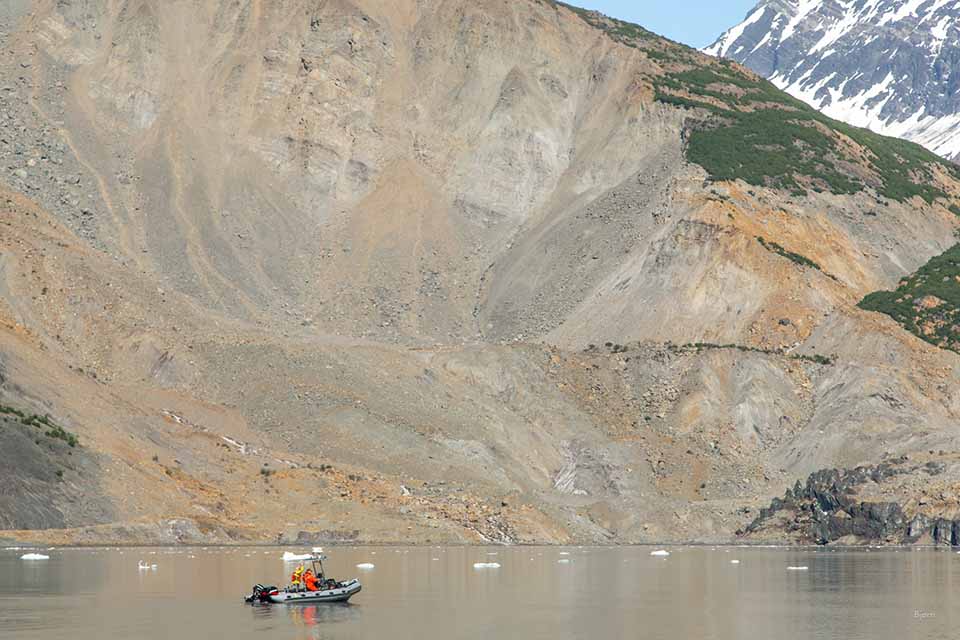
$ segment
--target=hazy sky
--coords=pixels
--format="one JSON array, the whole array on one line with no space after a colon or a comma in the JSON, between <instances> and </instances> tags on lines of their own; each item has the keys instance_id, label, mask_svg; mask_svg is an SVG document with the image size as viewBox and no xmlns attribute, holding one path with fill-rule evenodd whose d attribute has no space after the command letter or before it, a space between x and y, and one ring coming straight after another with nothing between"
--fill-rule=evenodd
<instances>
[{"instance_id":1,"label":"hazy sky","mask_svg":"<svg viewBox=\"0 0 960 640\"><path fill-rule=\"evenodd\" d=\"M566 0L570 4L598 10L608 15L639 24L650 30L691 46L702 47L711 43L723 32L743 20L749 11L757 4L758 0Z\"/></svg>"}]
</instances>

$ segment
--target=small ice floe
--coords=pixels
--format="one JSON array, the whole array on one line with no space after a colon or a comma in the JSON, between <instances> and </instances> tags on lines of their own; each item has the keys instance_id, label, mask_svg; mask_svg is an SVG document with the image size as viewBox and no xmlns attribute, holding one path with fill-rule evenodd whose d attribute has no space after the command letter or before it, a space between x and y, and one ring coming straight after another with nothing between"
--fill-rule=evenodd
<instances>
[{"instance_id":1,"label":"small ice floe","mask_svg":"<svg viewBox=\"0 0 960 640\"><path fill-rule=\"evenodd\" d=\"M312 550L312 552L316 554L321 553L323 553L323 548L321 547L313 547Z\"/></svg>"},{"instance_id":2,"label":"small ice floe","mask_svg":"<svg viewBox=\"0 0 960 640\"><path fill-rule=\"evenodd\" d=\"M18 551L22 549L21 547L6 547L5 546L4 551Z\"/></svg>"},{"instance_id":3,"label":"small ice floe","mask_svg":"<svg viewBox=\"0 0 960 640\"><path fill-rule=\"evenodd\" d=\"M570 563L570 559L566 558L562 558L557 561L558 564L568 564Z\"/></svg>"},{"instance_id":4,"label":"small ice floe","mask_svg":"<svg viewBox=\"0 0 960 640\"><path fill-rule=\"evenodd\" d=\"M431 561L439 561L439 558L435 557L431 559L433 560Z\"/></svg>"},{"instance_id":5,"label":"small ice floe","mask_svg":"<svg viewBox=\"0 0 960 640\"><path fill-rule=\"evenodd\" d=\"M478 562L473 564L473 569L495 569L500 568L500 564L496 562Z\"/></svg>"},{"instance_id":6,"label":"small ice floe","mask_svg":"<svg viewBox=\"0 0 960 640\"><path fill-rule=\"evenodd\" d=\"M571 554L568 553L570 552L563 551L559 552L559 555L563 556L567 556Z\"/></svg>"},{"instance_id":7,"label":"small ice floe","mask_svg":"<svg viewBox=\"0 0 960 640\"><path fill-rule=\"evenodd\" d=\"M485 555L490 556L495 556L499 554L496 552L489 552Z\"/></svg>"},{"instance_id":8,"label":"small ice floe","mask_svg":"<svg viewBox=\"0 0 960 640\"><path fill-rule=\"evenodd\" d=\"M284 562L295 562L299 561L308 560L312 558L312 554L295 554L291 552L284 552L282 558Z\"/></svg>"},{"instance_id":9,"label":"small ice floe","mask_svg":"<svg viewBox=\"0 0 960 640\"><path fill-rule=\"evenodd\" d=\"M668 557L670 554L670 552L665 550L658 550L651 552L650 555L656 557Z\"/></svg>"},{"instance_id":10,"label":"small ice floe","mask_svg":"<svg viewBox=\"0 0 960 640\"><path fill-rule=\"evenodd\" d=\"M732 559L734 560L730 560L730 564L740 564L740 560L736 559Z\"/></svg>"},{"instance_id":11,"label":"small ice floe","mask_svg":"<svg viewBox=\"0 0 960 640\"><path fill-rule=\"evenodd\" d=\"M788 566L787 569L789 571L804 571L808 570L808 566Z\"/></svg>"},{"instance_id":12,"label":"small ice floe","mask_svg":"<svg viewBox=\"0 0 960 640\"><path fill-rule=\"evenodd\" d=\"M375 568L375 565L372 563L361 563L356 565L356 568L363 570L371 570Z\"/></svg>"},{"instance_id":13,"label":"small ice floe","mask_svg":"<svg viewBox=\"0 0 960 640\"><path fill-rule=\"evenodd\" d=\"M152 564L144 563L141 559L138 563L138 570L143 571L156 571L159 566L156 564Z\"/></svg>"},{"instance_id":14,"label":"small ice floe","mask_svg":"<svg viewBox=\"0 0 960 640\"><path fill-rule=\"evenodd\" d=\"M37 553L28 553L23 555L19 558L22 560L34 561L39 560L48 560L49 556Z\"/></svg>"}]
</instances>

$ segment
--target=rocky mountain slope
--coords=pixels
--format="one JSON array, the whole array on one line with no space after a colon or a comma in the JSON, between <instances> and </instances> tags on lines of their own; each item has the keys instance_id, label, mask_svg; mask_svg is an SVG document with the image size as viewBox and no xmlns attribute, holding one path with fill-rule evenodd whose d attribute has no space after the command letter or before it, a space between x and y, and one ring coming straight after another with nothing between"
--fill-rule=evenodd
<instances>
[{"instance_id":1,"label":"rocky mountain slope","mask_svg":"<svg viewBox=\"0 0 960 640\"><path fill-rule=\"evenodd\" d=\"M771 80L774 84L837 119L884 134L914 141L952 160L960 157L960 80L957 65L957 42L960 30L960 4L946 0L762 0L741 23L723 34L705 52L738 61Z\"/></svg>"},{"instance_id":2,"label":"rocky mountain slope","mask_svg":"<svg viewBox=\"0 0 960 640\"><path fill-rule=\"evenodd\" d=\"M0 363L0 403L27 416L47 417L79 443L36 439L17 413L3 424L30 452L23 491L58 504L58 514L38 521L27 499L19 497L0 537L74 543L250 541L625 542L734 539L772 498L823 467L851 468L921 451L953 451L959 429L958 354L914 335L893 318L857 305L953 247L960 206L959 171L921 148L832 121L736 64L717 61L631 25L548 1L194 0L163 5L139 0L39 1L13 4L0 27ZM70 507L77 486L91 498L89 510ZM912 499L910 483L889 501Z\"/></svg>"}]
</instances>

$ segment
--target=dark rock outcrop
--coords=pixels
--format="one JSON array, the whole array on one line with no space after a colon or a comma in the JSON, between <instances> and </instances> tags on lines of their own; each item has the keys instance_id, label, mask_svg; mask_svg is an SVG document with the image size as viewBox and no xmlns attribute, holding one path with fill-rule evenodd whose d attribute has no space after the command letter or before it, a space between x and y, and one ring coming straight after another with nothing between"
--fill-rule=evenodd
<instances>
[{"instance_id":1,"label":"dark rock outcrop","mask_svg":"<svg viewBox=\"0 0 960 640\"><path fill-rule=\"evenodd\" d=\"M892 462L860 467L850 470L826 469L811 474L804 485L798 481L782 498L774 498L738 536L750 537L764 530L779 529L806 543L829 544L842 539L876 543L912 544L921 541L931 541L936 544L953 545L960 543L960 521L919 513L909 516L903 503L892 501L863 500L858 497L861 488L868 483L882 484L902 475L919 474L934 476L943 472L944 466L936 461L912 466L905 457Z\"/></svg>"}]
</instances>

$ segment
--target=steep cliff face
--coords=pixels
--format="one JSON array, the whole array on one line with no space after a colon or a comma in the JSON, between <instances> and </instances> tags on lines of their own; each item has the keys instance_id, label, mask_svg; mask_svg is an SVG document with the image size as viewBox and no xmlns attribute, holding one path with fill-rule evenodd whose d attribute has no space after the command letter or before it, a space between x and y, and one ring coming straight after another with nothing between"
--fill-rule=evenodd
<instances>
[{"instance_id":1,"label":"steep cliff face","mask_svg":"<svg viewBox=\"0 0 960 640\"><path fill-rule=\"evenodd\" d=\"M705 52L736 60L768 78L778 86L835 118L885 134L913 140L944 156L955 159L960 155L960 110L957 39L960 8L953 2L917 2L913 0L763 0L750 12L744 21L725 33Z\"/></svg>"},{"instance_id":2,"label":"steep cliff face","mask_svg":"<svg viewBox=\"0 0 960 640\"><path fill-rule=\"evenodd\" d=\"M4 27L0 113L6 134L0 148L0 353L6 365L4 389L24 407L40 407L78 437L91 461L90 492L103 497L104 510L48 523L67 528L13 536L75 541L332 540L391 541L640 541L729 539L752 519L747 512L819 468L855 466L918 450L948 448L957 435L957 355L911 336L894 321L856 306L870 292L890 288L954 243L960 192L956 170L915 145L888 140L825 118L740 66L711 59L635 27L549 1L189 1L162 6L139 0L98 0L82 3L36 2Z\"/></svg>"}]
</instances>

